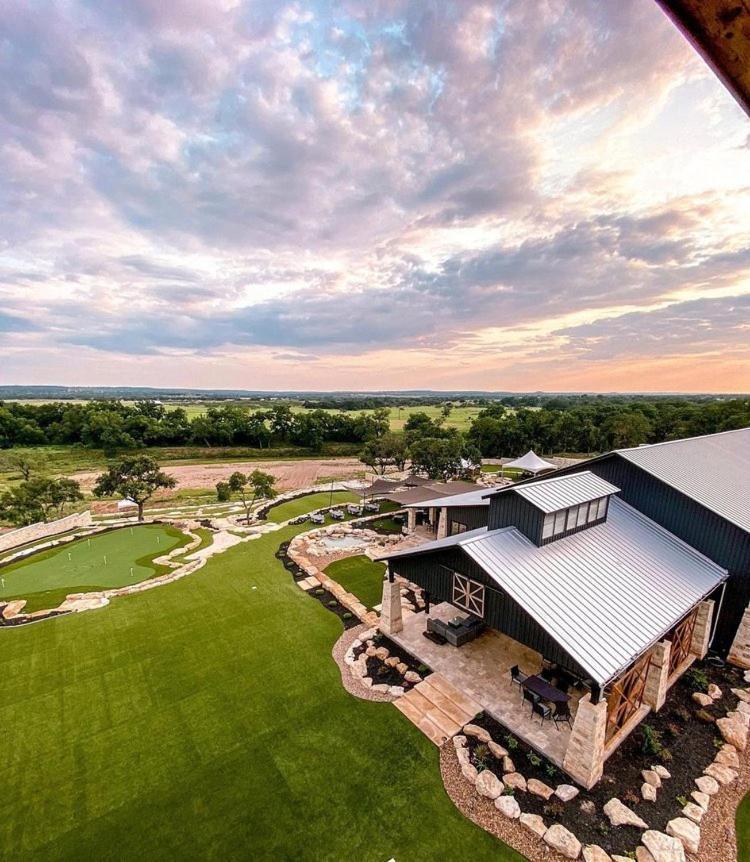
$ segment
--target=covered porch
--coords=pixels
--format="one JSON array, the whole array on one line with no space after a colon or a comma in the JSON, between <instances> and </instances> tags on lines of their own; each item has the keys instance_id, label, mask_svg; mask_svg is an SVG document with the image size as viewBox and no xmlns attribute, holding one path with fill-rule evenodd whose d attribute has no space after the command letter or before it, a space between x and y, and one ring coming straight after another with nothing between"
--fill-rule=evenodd
<instances>
[{"instance_id":1,"label":"covered porch","mask_svg":"<svg viewBox=\"0 0 750 862\"><path fill-rule=\"evenodd\" d=\"M388 636L416 658L440 674L494 718L506 726L511 733L534 748L562 769L572 732L569 724L548 718L542 721L537 713L532 716L530 703L523 699L521 688L511 681L510 669L516 665L526 675L536 674L542 669L543 661L541 654L496 630L488 628L474 640L458 648L448 644L438 645L424 636L429 618L447 622L463 611L446 602L431 607L429 614L422 612L404 617L402 629ZM584 689L570 689L568 705L574 722L580 698L586 693Z\"/></svg>"}]
</instances>

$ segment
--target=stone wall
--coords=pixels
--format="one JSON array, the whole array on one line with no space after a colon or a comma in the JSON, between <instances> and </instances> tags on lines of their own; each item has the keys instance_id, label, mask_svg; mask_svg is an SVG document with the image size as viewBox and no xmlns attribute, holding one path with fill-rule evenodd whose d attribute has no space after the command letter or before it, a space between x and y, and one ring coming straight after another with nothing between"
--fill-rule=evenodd
<instances>
[{"instance_id":1,"label":"stone wall","mask_svg":"<svg viewBox=\"0 0 750 862\"><path fill-rule=\"evenodd\" d=\"M13 548L77 528L91 526L92 522L91 512L87 511L70 515L52 522L41 522L0 534L0 552Z\"/></svg>"}]
</instances>

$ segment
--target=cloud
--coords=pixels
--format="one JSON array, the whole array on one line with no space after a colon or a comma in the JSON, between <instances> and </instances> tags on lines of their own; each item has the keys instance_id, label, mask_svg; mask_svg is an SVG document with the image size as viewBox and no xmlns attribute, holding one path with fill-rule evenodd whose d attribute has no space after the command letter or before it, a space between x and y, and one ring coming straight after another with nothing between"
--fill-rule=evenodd
<instances>
[{"instance_id":1,"label":"cloud","mask_svg":"<svg viewBox=\"0 0 750 862\"><path fill-rule=\"evenodd\" d=\"M559 332L593 357L593 340L556 323L579 314L602 323L601 341L620 348L612 308L638 306L646 319L673 296L727 291L748 273L750 236L740 181L747 134L732 103L655 4L552 0L542 6L473 0L424 4L394 0L314 6L269 0L90 3L83 0L35 5L7 0L0 5L0 163L0 298L36 328L6 330L6 346L49 356L50 374L69 345L118 357L180 353L187 380L193 360L267 347L280 364L298 356L354 360L375 351L440 351L428 373L465 361L486 329ZM714 327L717 346L728 334L720 306L708 305L706 318L688 317L681 329ZM681 148L701 147L710 168L678 170ZM699 116L689 136L674 122L682 103Z\"/></svg>"}]
</instances>

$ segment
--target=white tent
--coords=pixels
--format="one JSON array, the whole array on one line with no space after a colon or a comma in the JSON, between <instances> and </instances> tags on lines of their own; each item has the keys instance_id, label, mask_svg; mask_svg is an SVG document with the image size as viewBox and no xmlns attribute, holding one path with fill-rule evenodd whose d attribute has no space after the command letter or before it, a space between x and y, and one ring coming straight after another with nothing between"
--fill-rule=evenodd
<instances>
[{"instance_id":1,"label":"white tent","mask_svg":"<svg viewBox=\"0 0 750 862\"><path fill-rule=\"evenodd\" d=\"M529 450L526 454L519 458L503 464L502 469L508 468L517 469L536 475L543 472L556 469L553 464L542 459L535 454L533 450Z\"/></svg>"}]
</instances>

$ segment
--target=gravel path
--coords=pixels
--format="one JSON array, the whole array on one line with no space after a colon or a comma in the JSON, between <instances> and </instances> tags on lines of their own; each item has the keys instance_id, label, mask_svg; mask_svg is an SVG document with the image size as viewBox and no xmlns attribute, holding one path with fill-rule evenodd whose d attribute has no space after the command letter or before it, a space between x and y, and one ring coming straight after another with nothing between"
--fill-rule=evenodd
<instances>
[{"instance_id":1,"label":"gravel path","mask_svg":"<svg viewBox=\"0 0 750 862\"><path fill-rule=\"evenodd\" d=\"M362 624L344 632L334 645L332 655L341 672L342 684L346 691L360 699L378 702L393 702L396 698L386 693L375 691L357 682L344 661L345 654L352 642L371 626Z\"/></svg>"},{"instance_id":2,"label":"gravel path","mask_svg":"<svg viewBox=\"0 0 750 862\"><path fill-rule=\"evenodd\" d=\"M723 787L712 799L708 811L704 816L701 823L701 838L698 859L702 862L738 862L735 826L736 810L743 798L750 790L750 749L740 753L740 764L739 777L733 784Z\"/></svg>"}]
</instances>

